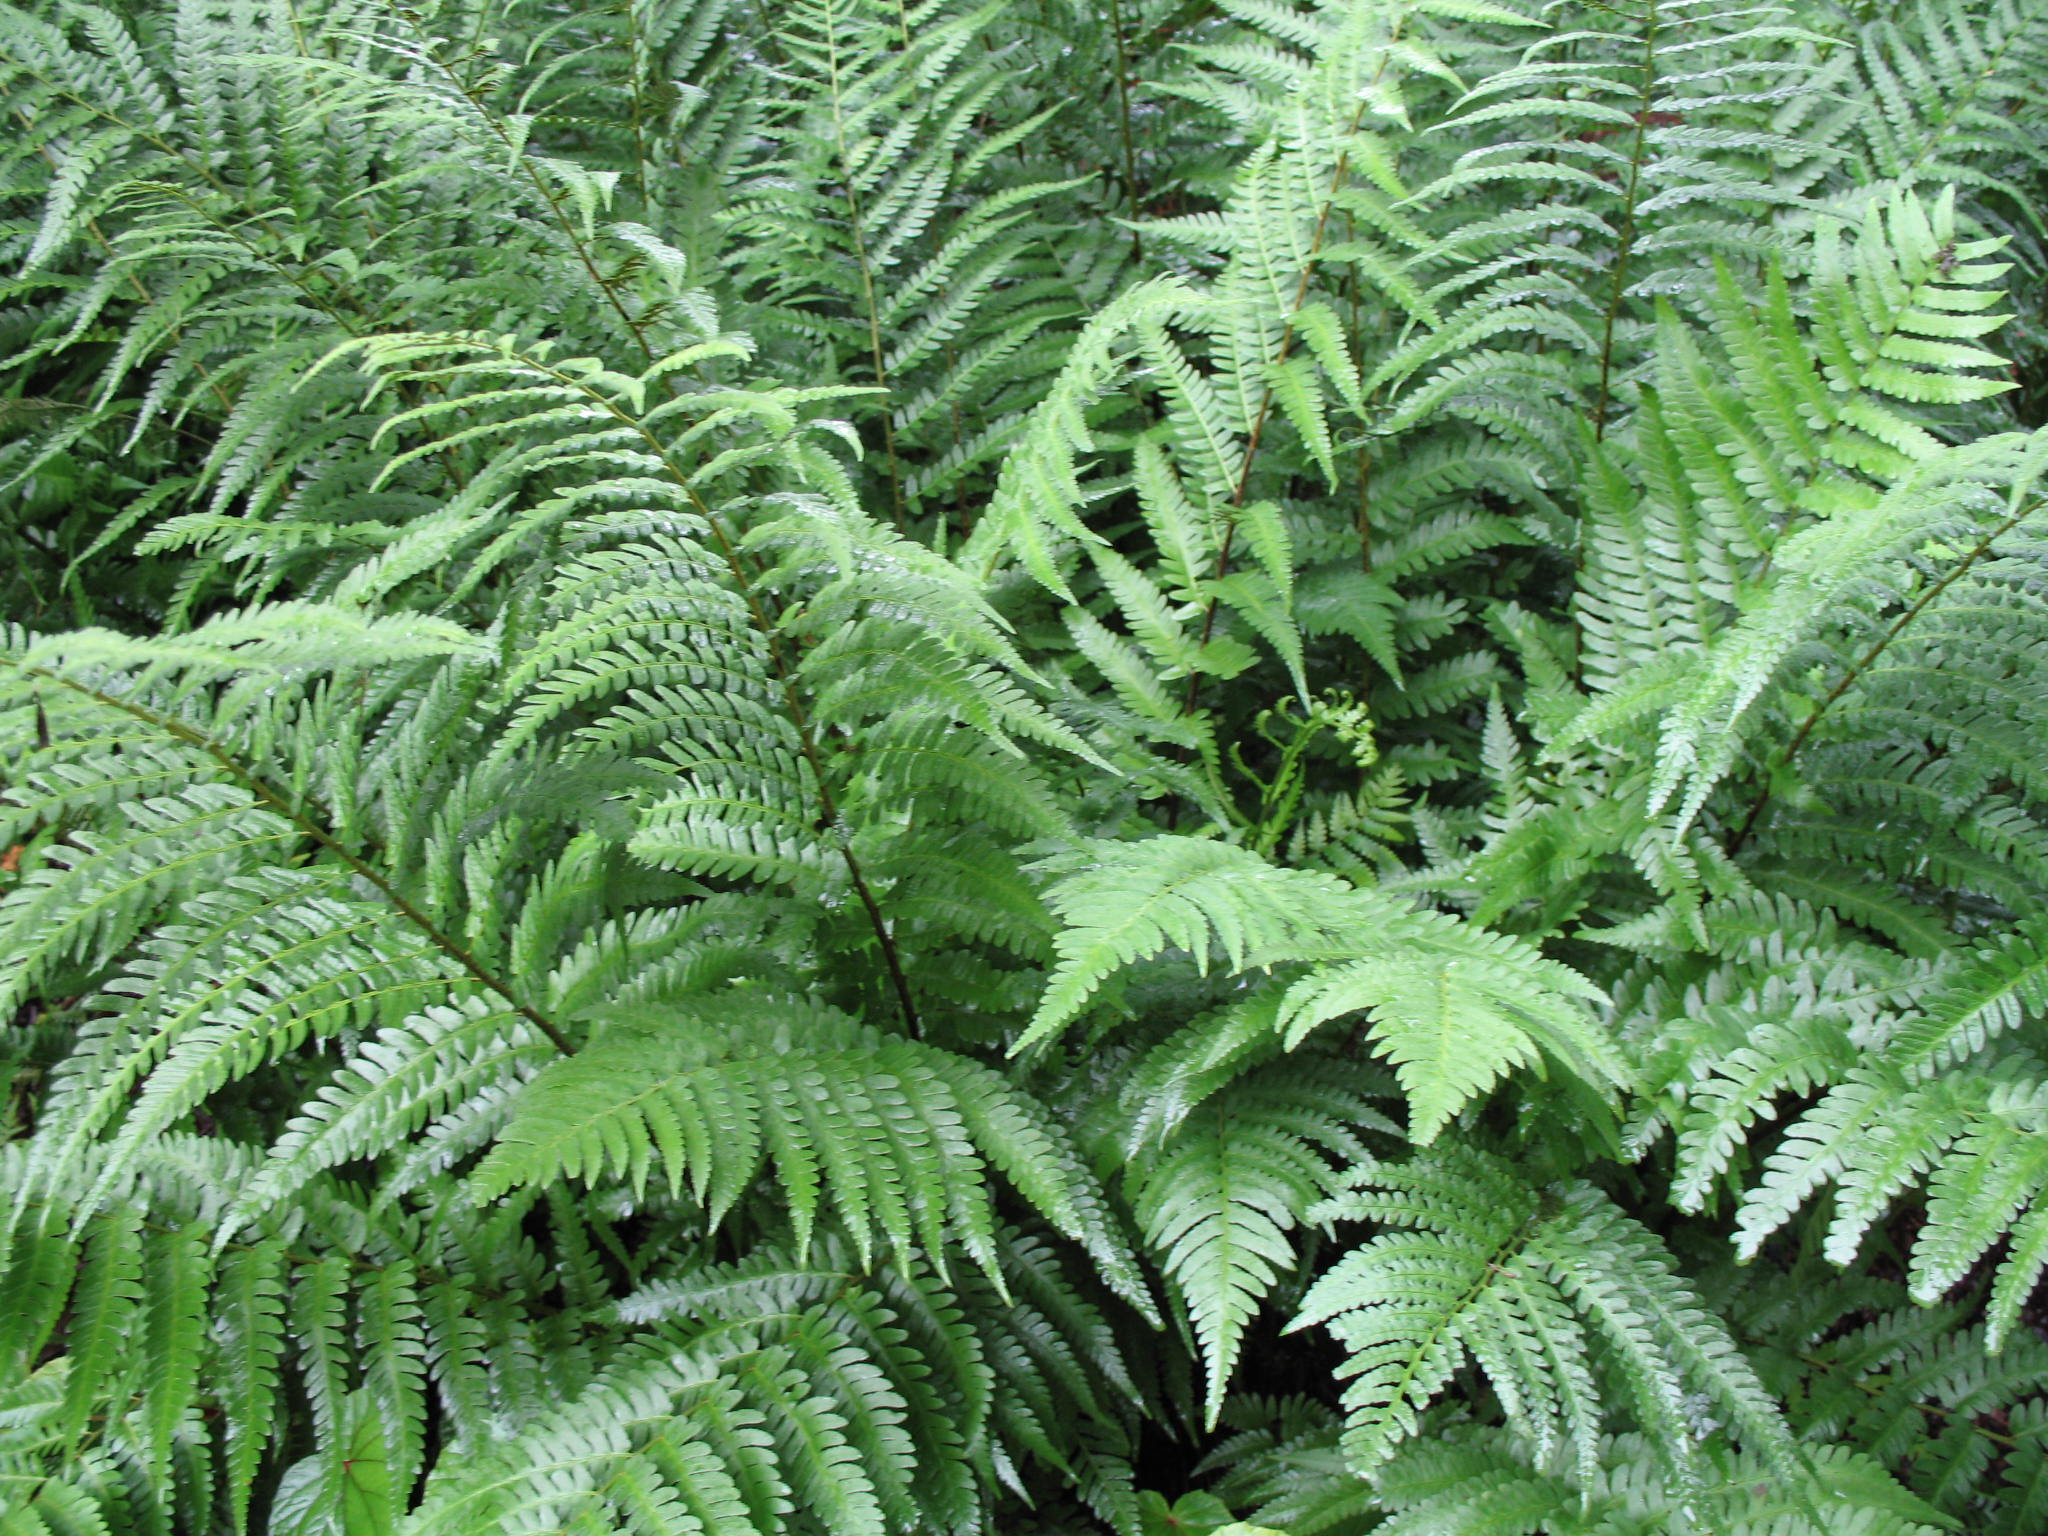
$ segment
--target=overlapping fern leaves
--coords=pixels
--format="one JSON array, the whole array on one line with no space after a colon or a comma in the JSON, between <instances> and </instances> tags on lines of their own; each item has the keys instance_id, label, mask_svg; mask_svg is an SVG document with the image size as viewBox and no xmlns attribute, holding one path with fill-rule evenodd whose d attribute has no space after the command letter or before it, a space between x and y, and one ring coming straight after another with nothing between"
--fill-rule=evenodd
<instances>
[{"instance_id":1,"label":"overlapping fern leaves","mask_svg":"<svg viewBox=\"0 0 2048 1536\"><path fill-rule=\"evenodd\" d=\"M2048 1506L2048 1378L2035 1295L2048 1259L2045 445L2029 413L2038 364L2041 8L2024 0L1916 8L1376 0L1080 7L879 0L253 5L64 2L1 10L0 445L11 614L0 653L0 974L9 1139L0 1150L0 1520L25 1531L861 1533L1277 1528L1291 1533L2034 1530Z\"/></svg>"}]
</instances>

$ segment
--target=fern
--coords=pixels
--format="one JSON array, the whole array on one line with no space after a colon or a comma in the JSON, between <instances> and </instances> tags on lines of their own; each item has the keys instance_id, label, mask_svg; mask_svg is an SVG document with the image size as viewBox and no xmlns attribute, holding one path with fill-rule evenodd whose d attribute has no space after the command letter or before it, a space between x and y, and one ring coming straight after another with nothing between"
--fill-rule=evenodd
<instances>
[{"instance_id":1,"label":"fern","mask_svg":"<svg viewBox=\"0 0 2048 1536\"><path fill-rule=\"evenodd\" d=\"M1082 867L1048 894L1067 927L1058 942L1062 957L1020 1047L1045 1037L1080 1010L1096 987L1119 967L1176 946L1206 966L1213 948L1222 950L1234 973L1316 961L1284 990L1269 1026L1290 1048L1329 1021L1371 1010L1371 1035L1394 1066L1411 1103L1411 1135L1422 1144L1432 1140L1459 1107L1506 1071L1545 1050L1596 1088L1626 1077L1620 1057L1570 1001L1587 993L1582 979L1504 938L1350 890L1331 877L1274 868L1241 849L1190 839L1158 838L1128 851L1101 849L1047 863L1050 869Z\"/></svg>"},{"instance_id":2,"label":"fern","mask_svg":"<svg viewBox=\"0 0 2048 1536\"><path fill-rule=\"evenodd\" d=\"M2041 6L1314 0L1295 3L618 0L598 6L27 2L0 8L0 591L0 1527L38 1533L927 1535L2033 1531L2043 1523L2048 839L2041 403Z\"/></svg>"}]
</instances>

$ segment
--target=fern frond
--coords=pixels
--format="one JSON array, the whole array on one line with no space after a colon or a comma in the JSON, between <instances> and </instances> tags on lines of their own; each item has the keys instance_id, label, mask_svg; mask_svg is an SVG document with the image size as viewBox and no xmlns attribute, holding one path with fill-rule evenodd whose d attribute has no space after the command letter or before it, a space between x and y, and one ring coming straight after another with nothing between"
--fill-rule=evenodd
<instances>
[{"instance_id":1,"label":"fern frond","mask_svg":"<svg viewBox=\"0 0 2048 1536\"><path fill-rule=\"evenodd\" d=\"M1716 1321L1700 1310L1651 1237L1596 1191L1583 1186L1538 1192L1495 1161L1462 1153L1419 1155L1404 1165L1371 1164L1353 1177L1354 1190L1316 1207L1314 1220L1371 1219L1390 1229L1347 1256L1312 1287L1292 1328L1327 1322L1350 1352L1346 1452L1362 1467L1376 1464L1417 1428L1420 1414L1471 1351L1496 1382L1509 1416L1542 1447L1570 1435L1584 1476L1597 1458L1597 1399L1587 1355L1589 1338L1599 1340L1630 1389L1638 1411L1683 1477L1699 1477L1685 1403L1688 1391L1703 1391L1729 1416L1747 1443L1791 1477L1799 1461L1773 1402Z\"/></svg>"}]
</instances>

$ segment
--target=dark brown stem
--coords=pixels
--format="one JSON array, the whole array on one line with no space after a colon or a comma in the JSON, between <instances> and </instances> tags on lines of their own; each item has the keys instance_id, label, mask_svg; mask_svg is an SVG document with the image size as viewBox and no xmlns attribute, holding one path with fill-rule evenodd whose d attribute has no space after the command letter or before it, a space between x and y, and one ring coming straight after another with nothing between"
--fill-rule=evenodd
<instances>
[{"instance_id":1,"label":"dark brown stem","mask_svg":"<svg viewBox=\"0 0 2048 1536\"><path fill-rule=\"evenodd\" d=\"M1129 93L1130 64L1128 60L1120 0L1110 0L1110 21L1115 47L1119 117L1126 187L1132 219L1136 221L1141 213L1141 196L1136 170ZM1144 258L1142 237L1135 228L1131 232L1133 258L1141 263Z\"/></svg>"},{"instance_id":2,"label":"dark brown stem","mask_svg":"<svg viewBox=\"0 0 2048 1536\"><path fill-rule=\"evenodd\" d=\"M2009 1451L2017 1451L2019 1444L2016 1438L1986 1427L1971 1417L1964 1421L1972 1431ZM1936 1403L1916 1402L1912 1405L1923 1413L1937 1416L1946 1421L1954 1421L1964 1417L1959 1411ZM1796 1356L1804 1363L1833 1374L1844 1370L1842 1363L1805 1353L1801 1353ZM1884 1388L1860 1378L1852 1379L1851 1385L1868 1395L1879 1397L1887 1395Z\"/></svg>"},{"instance_id":3,"label":"dark brown stem","mask_svg":"<svg viewBox=\"0 0 2048 1536\"><path fill-rule=\"evenodd\" d=\"M638 21L638 8L634 0L625 0L621 7L629 38L628 72L630 88L631 125L634 147L634 173L636 186L644 217L649 198L647 171L648 158L644 123L645 105L643 101L640 66L645 45Z\"/></svg>"},{"instance_id":4,"label":"dark brown stem","mask_svg":"<svg viewBox=\"0 0 2048 1536\"><path fill-rule=\"evenodd\" d=\"M847 838L841 837L839 847L854 887L878 939L899 1005L907 1027L913 1036L922 1038L922 1028L912 992L891 931L869 886Z\"/></svg>"},{"instance_id":5,"label":"dark brown stem","mask_svg":"<svg viewBox=\"0 0 2048 1536\"><path fill-rule=\"evenodd\" d=\"M795 670L785 654L778 625L764 607L737 544L716 512L699 496L683 469L643 423L619 408L615 401L543 362L522 356L522 363L585 395L622 425L637 434L679 486L707 528L763 642L782 694L784 711L798 735L800 751L811 768L817 790L820 819L824 826L836 828L839 816L814 729L795 686ZM907 1029L914 1035L922 1035L920 1018L892 934L847 838L842 831L834 838L853 886L880 943Z\"/></svg>"},{"instance_id":6,"label":"dark brown stem","mask_svg":"<svg viewBox=\"0 0 2048 1536\"><path fill-rule=\"evenodd\" d=\"M832 105L834 144L844 181L850 231L860 280L872 362L877 384L885 391L890 390L872 264L867 245L863 209L845 139L840 78L838 34L835 26L828 35L827 57ZM881 420L891 499L893 525L899 534L905 531L905 508L901 484L901 472L895 440L892 408L885 397ZM910 43L906 22L902 38L907 51Z\"/></svg>"},{"instance_id":7,"label":"dark brown stem","mask_svg":"<svg viewBox=\"0 0 2048 1536\"><path fill-rule=\"evenodd\" d=\"M8 661L28 675L61 686L122 712L205 754L266 805L373 887L435 946L480 984L497 995L531 1023L565 1055L575 1055L576 1048L554 1022L522 1000L467 949L418 908L385 877L255 771L210 737L177 719L40 667L27 667Z\"/></svg>"},{"instance_id":8,"label":"dark brown stem","mask_svg":"<svg viewBox=\"0 0 2048 1536\"><path fill-rule=\"evenodd\" d=\"M1594 433L1596 440L1602 439L1611 401L1610 388L1614 332L1625 293L1627 274L1636 232L1636 207L1647 132L1656 82L1655 51L1658 27L1658 0L1651 0L1644 40L1643 78L1631 155L1622 226L1619 235L1612 287L1603 322L1599 387L1594 413Z\"/></svg>"},{"instance_id":9,"label":"dark brown stem","mask_svg":"<svg viewBox=\"0 0 2048 1536\"><path fill-rule=\"evenodd\" d=\"M1774 761L1761 789L1727 848L1731 855L1741 850L1773 794L1771 779L1787 766L1806 741L1824 714L1850 689L1898 636L1906 630L1936 598L1989 552L1993 543L2028 517L2048 505L2048 501L2036 501L2012 514L1989 532L1952 570L1926 590L1866 651L1810 713Z\"/></svg>"},{"instance_id":10,"label":"dark brown stem","mask_svg":"<svg viewBox=\"0 0 2048 1536\"><path fill-rule=\"evenodd\" d=\"M643 323L631 313L611 282L603 276L590 249L577 230L575 221L563 200L474 90L454 69L436 57L435 62L496 139L513 154L523 173L547 206L586 273L620 319L646 359L652 363L658 355L647 336Z\"/></svg>"},{"instance_id":11,"label":"dark brown stem","mask_svg":"<svg viewBox=\"0 0 2048 1536\"><path fill-rule=\"evenodd\" d=\"M1294 299L1274 359L1274 366L1283 365L1289 357L1296 337L1294 318L1303 307L1313 277L1315 261L1326 235L1336 195L1349 171L1349 151L1340 155L1300 274ZM1233 512L1241 511L1276 394L1270 384L1264 389L1250 431L1229 505ZM1235 516L1226 525L1212 576L1218 581L1228 574L1237 524ZM1201 672L1191 670L1181 712L1184 717L1194 712L1199 696ZM1205 646L1212 637L1221 601L1211 597L1205 611L1199 642ZM1362 101L1351 122L1354 132L1366 109Z\"/></svg>"}]
</instances>

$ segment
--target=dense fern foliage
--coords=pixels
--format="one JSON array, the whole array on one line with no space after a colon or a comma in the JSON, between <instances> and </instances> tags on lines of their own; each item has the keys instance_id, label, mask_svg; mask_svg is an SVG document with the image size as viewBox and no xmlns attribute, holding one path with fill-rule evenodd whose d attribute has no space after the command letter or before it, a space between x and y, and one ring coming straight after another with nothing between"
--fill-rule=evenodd
<instances>
[{"instance_id":1,"label":"dense fern foliage","mask_svg":"<svg viewBox=\"0 0 2048 1536\"><path fill-rule=\"evenodd\" d=\"M2040 1533L2048 1516L2048 320L2048 5L2038 0L575 0L13 0L0 10L0 1066L0 1529L37 1535L995 1536Z\"/></svg>"}]
</instances>

